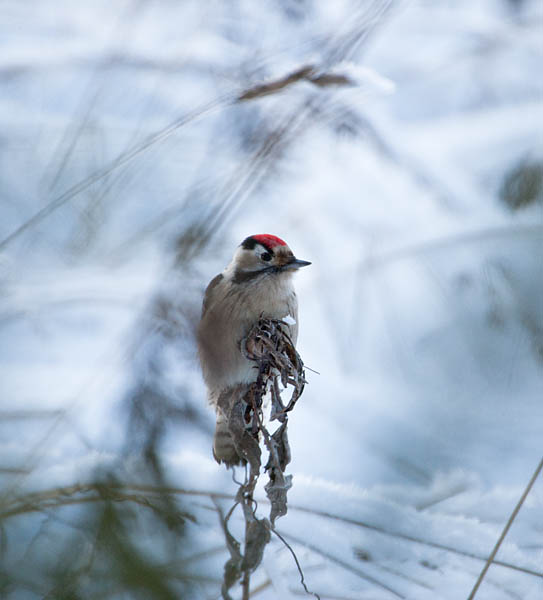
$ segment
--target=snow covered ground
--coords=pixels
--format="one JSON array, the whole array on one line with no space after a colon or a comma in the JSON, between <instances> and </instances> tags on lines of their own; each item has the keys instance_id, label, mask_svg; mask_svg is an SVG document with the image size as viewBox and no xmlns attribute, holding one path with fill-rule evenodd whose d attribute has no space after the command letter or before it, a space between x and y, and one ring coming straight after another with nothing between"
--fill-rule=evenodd
<instances>
[{"instance_id":1,"label":"snow covered ground","mask_svg":"<svg viewBox=\"0 0 543 600\"><path fill-rule=\"evenodd\" d=\"M3 503L18 495L89 482L98 469L121 464L129 479L139 472L132 449L130 405L143 389L171 402L160 423L160 452L167 478L197 522L188 524L191 546L175 549L192 580L191 598L218 598L227 554L217 512L228 512L238 487L214 461L210 449L213 421L196 361L193 333L205 284L228 263L237 244L249 234L269 232L286 239L298 257L314 263L296 276L300 308L299 352L309 368L308 385L289 422L293 480L287 516L277 520L277 530L296 550L308 588L326 598L453 600L467 596L543 453L543 80L543 17L540 2L494 0L431 2L282 1L219 3L115 0L86 2L5 0L0 4L2 51L0 55L0 316L1 364L0 472ZM44 597L48 580L37 577L47 553L54 556L79 514L73 506L16 515L3 520L2 593L9 599ZM543 598L543 478L537 479L476 596L478 600ZM280 540L274 537L251 583L256 599L297 598L304 594L294 560ZM356 85L322 88L302 80L273 95L237 103L238 94L263 81L273 81L307 64L349 77ZM158 530L144 530L138 542L161 560ZM258 491L260 515L266 515L264 492Z\"/></svg>"}]
</instances>

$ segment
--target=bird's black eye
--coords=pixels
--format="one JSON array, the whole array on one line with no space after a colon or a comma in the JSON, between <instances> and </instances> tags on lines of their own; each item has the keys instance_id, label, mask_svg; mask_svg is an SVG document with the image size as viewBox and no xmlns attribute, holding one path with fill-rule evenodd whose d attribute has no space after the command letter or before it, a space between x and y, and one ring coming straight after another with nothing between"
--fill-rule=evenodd
<instances>
[{"instance_id":1,"label":"bird's black eye","mask_svg":"<svg viewBox=\"0 0 543 600\"><path fill-rule=\"evenodd\" d=\"M269 261L272 259L272 255L270 253L266 252L265 252L261 254L260 257L263 261Z\"/></svg>"}]
</instances>

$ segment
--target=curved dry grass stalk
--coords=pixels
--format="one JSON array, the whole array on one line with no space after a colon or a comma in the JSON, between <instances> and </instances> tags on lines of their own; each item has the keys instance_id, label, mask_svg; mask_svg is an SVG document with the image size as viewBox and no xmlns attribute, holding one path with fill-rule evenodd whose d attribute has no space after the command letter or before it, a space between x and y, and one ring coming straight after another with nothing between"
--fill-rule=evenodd
<instances>
[{"instance_id":1,"label":"curved dry grass stalk","mask_svg":"<svg viewBox=\"0 0 543 600\"><path fill-rule=\"evenodd\" d=\"M371 257L363 261L358 268L357 278L362 278L379 268L398 261L422 256L429 252L443 250L463 244L469 244L497 240L501 238L508 239L515 237L532 237L536 239L541 238L543 234L543 224L518 224L513 226L509 225L459 233L419 242L397 249L386 251L375 257Z\"/></svg>"},{"instance_id":2,"label":"curved dry grass stalk","mask_svg":"<svg viewBox=\"0 0 543 600\"><path fill-rule=\"evenodd\" d=\"M305 65L285 76L270 82L254 85L242 90L233 90L199 106L123 152L107 165L91 174L51 200L33 215L0 241L0 250L5 248L25 232L40 223L55 211L92 186L170 136L186 124L216 109L279 92L300 80L308 81L318 88L337 86L353 85L353 80L347 74L331 72L330 68L350 58L357 49L382 22L394 4L391 0L373 2L354 19L354 25L347 31L334 36L329 42L322 65ZM84 111L71 141L65 143L66 147L51 186L54 187L71 154L81 131L94 102L93 98Z\"/></svg>"},{"instance_id":3,"label":"curved dry grass stalk","mask_svg":"<svg viewBox=\"0 0 543 600\"><path fill-rule=\"evenodd\" d=\"M230 96L226 96L217 98L193 110L159 131L147 137L143 142L124 152L107 166L93 173L52 200L17 228L0 242L0 250L5 248L27 230L38 224L56 210L70 201L82 192L86 190L138 156L159 142L167 138L188 123L220 106L227 102Z\"/></svg>"},{"instance_id":4,"label":"curved dry grass stalk","mask_svg":"<svg viewBox=\"0 0 543 600\"><path fill-rule=\"evenodd\" d=\"M101 502L105 498L97 493L97 486L93 484L80 484L72 486L57 487L39 492L28 493L4 503L0 515L0 520L11 518L33 512L40 512L77 504ZM293 504L289 504L290 510L297 511L367 529L386 536L433 548L482 562L486 562L488 558L458 548L395 531L388 530L383 527L367 522ZM154 497L166 494L208 498L213 501L219 500L236 501L236 496L232 494L206 490L199 490L127 483L122 484L108 484L119 501L133 502L135 498L145 494ZM505 568L543 579L543 572L504 561L494 560L493 564ZM82 498L73 498L79 494L88 496ZM122 495L122 489L129 493Z\"/></svg>"}]
</instances>

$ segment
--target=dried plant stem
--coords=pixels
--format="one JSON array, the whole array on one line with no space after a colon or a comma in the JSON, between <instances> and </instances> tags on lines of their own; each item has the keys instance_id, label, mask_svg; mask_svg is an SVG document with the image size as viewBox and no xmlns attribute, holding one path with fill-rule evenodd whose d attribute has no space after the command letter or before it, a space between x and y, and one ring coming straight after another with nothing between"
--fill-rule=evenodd
<instances>
[{"instance_id":1,"label":"dried plant stem","mask_svg":"<svg viewBox=\"0 0 543 600\"><path fill-rule=\"evenodd\" d=\"M480 586L502 543L532 487L543 468L543 457L538 465L522 495L514 509L493 549L482 570L467 600L473 600Z\"/></svg>"},{"instance_id":2,"label":"dried plant stem","mask_svg":"<svg viewBox=\"0 0 543 600\"><path fill-rule=\"evenodd\" d=\"M242 588L242 600L249 600L250 596L250 571L246 570L243 577L241 584Z\"/></svg>"},{"instance_id":3,"label":"dried plant stem","mask_svg":"<svg viewBox=\"0 0 543 600\"><path fill-rule=\"evenodd\" d=\"M252 512L253 495L254 487L256 484L257 476L254 475L251 468L249 482L246 486L246 490L243 501L243 509L245 521L245 542L244 555L247 555L248 541L250 536L249 527L249 518L248 511ZM242 600L249 600L250 596L250 569L246 567L241 582L242 596Z\"/></svg>"}]
</instances>

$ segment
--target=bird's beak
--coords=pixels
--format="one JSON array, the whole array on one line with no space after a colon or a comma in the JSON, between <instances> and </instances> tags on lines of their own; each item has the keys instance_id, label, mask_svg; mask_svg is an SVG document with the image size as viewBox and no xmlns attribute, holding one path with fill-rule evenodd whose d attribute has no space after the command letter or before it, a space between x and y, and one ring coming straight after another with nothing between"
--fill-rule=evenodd
<instances>
[{"instance_id":1,"label":"bird's beak","mask_svg":"<svg viewBox=\"0 0 543 600\"><path fill-rule=\"evenodd\" d=\"M286 264L285 264L283 268L286 269L298 269L305 266L311 265L312 263L310 262L294 258Z\"/></svg>"}]
</instances>

